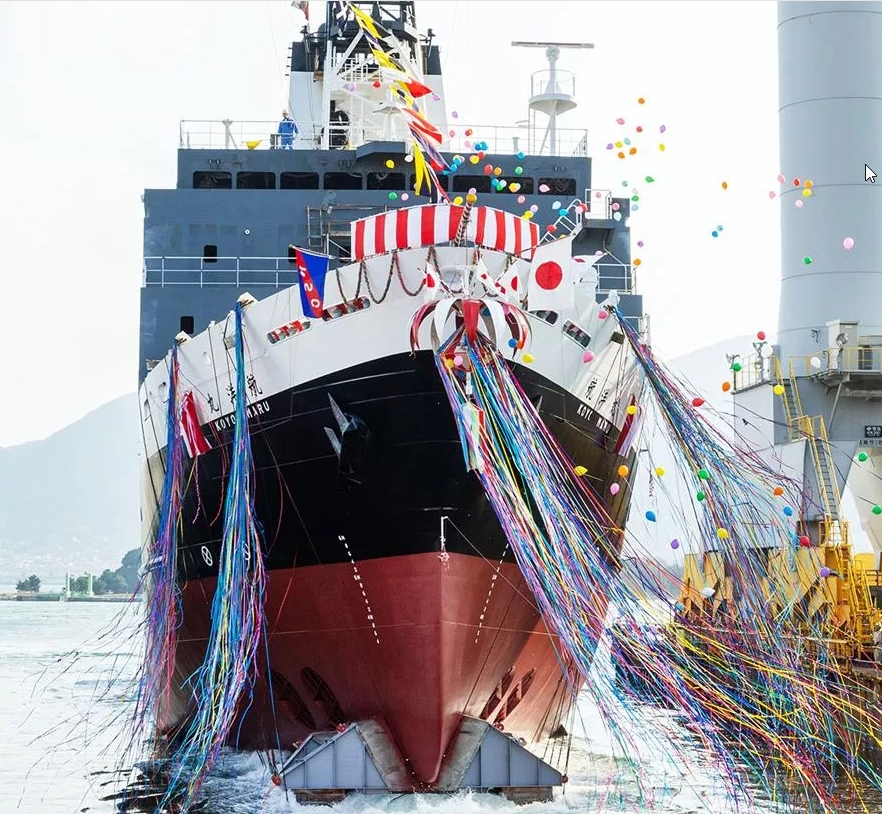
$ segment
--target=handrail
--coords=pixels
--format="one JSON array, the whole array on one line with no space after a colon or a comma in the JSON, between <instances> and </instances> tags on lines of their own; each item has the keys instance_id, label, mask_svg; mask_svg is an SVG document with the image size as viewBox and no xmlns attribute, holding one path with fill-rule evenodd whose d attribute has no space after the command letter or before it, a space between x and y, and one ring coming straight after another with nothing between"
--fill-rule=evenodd
<instances>
[{"instance_id":1,"label":"handrail","mask_svg":"<svg viewBox=\"0 0 882 814\"><path fill-rule=\"evenodd\" d=\"M789 361L791 369L795 374L802 377L813 376L822 376L832 374L856 373L870 375L882 375L882 347L866 345L823 349L814 354L790 357Z\"/></svg>"},{"instance_id":2,"label":"handrail","mask_svg":"<svg viewBox=\"0 0 882 814\"><path fill-rule=\"evenodd\" d=\"M444 130L445 142L442 146L442 152L477 152L476 144L484 143L483 152L488 155L515 155L519 153L564 157L587 157L587 130L578 128L558 128L556 148L552 153L549 143L543 142L536 130L528 127L467 124L456 121ZM179 149L214 149L259 150L282 148L282 141L277 132L279 120L184 120L179 121ZM403 116L388 116L383 122L366 119L352 119L346 124L331 124L329 130L332 140L335 135L339 137L341 146L352 149L371 142L406 142L409 138L409 131ZM320 121L295 119L298 132L290 143L290 150L320 150L325 123Z\"/></svg>"}]
</instances>

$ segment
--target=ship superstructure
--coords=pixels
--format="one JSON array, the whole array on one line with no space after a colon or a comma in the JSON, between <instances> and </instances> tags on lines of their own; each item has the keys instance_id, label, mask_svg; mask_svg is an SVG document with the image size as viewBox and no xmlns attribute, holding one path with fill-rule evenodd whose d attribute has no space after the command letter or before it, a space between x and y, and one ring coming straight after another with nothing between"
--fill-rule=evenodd
<instances>
[{"instance_id":1,"label":"ship superstructure","mask_svg":"<svg viewBox=\"0 0 882 814\"><path fill-rule=\"evenodd\" d=\"M242 302L248 416L254 459L255 509L264 533L267 580L268 662L231 745L258 750L329 741L358 725L362 740L385 753L384 789L454 788L468 781L464 744L482 724L533 744L561 730L581 679L537 611L481 485L464 464L461 443L430 350L411 350L410 322L436 282L450 298L478 289L489 314L500 300L525 311L533 338L529 350L498 339L518 379L563 448L583 467L619 529L624 527L631 493L626 486L613 498L607 488L619 465L633 465L635 428L626 407L639 397L640 383L624 337L600 305L612 300L621 314L642 325L643 312L630 263L626 200L592 187L587 132L559 128L556 114L574 106L572 77L555 67L534 77L534 109L549 115L550 122L534 128L467 125L446 116L438 45L417 33L413 2L327 4L327 20L292 45L289 112L296 129L278 122L182 122L176 189L146 191L140 361L145 536L154 540L165 461L170 345L175 342L190 439L176 575L183 595L172 691L160 715L159 729L173 738L187 720L192 700L185 682L203 660L221 551L223 506L237 398L231 308ZM415 190L418 170L403 111L353 9L395 36L396 57L427 90L420 112L445 134L436 175L442 188ZM568 307L530 309L529 288L536 248L555 239L555 229L571 237L575 279ZM304 253L332 258L315 306L301 296ZM456 321L456 308L423 327L423 348Z\"/></svg>"}]
</instances>

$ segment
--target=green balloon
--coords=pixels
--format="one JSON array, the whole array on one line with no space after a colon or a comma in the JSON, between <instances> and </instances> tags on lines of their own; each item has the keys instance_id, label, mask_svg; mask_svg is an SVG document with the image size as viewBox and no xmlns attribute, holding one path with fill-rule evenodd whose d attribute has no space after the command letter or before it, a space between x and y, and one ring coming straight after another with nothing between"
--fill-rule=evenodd
<instances>
[{"instance_id":1,"label":"green balloon","mask_svg":"<svg viewBox=\"0 0 882 814\"><path fill-rule=\"evenodd\" d=\"M882 506L878 505L874 505L872 509L872 513L876 515L878 515L882 514Z\"/></svg>"},{"instance_id":2,"label":"green balloon","mask_svg":"<svg viewBox=\"0 0 882 814\"><path fill-rule=\"evenodd\" d=\"M737 372L741 371L742 367L741 363L737 362L734 362L731 367L732 370L737 373Z\"/></svg>"},{"instance_id":3,"label":"green balloon","mask_svg":"<svg viewBox=\"0 0 882 814\"><path fill-rule=\"evenodd\" d=\"M698 471L698 478L702 480L708 480L709 478L709 471L703 468Z\"/></svg>"},{"instance_id":4,"label":"green balloon","mask_svg":"<svg viewBox=\"0 0 882 814\"><path fill-rule=\"evenodd\" d=\"M803 259L803 263L807 266L812 264L812 258L809 256L805 256Z\"/></svg>"},{"instance_id":5,"label":"green balloon","mask_svg":"<svg viewBox=\"0 0 882 814\"><path fill-rule=\"evenodd\" d=\"M639 201L639 196L637 195L635 195L631 197L631 201L635 202Z\"/></svg>"},{"instance_id":6,"label":"green balloon","mask_svg":"<svg viewBox=\"0 0 882 814\"><path fill-rule=\"evenodd\" d=\"M644 180L648 183L652 183L656 180L651 176L646 176Z\"/></svg>"},{"instance_id":7,"label":"green balloon","mask_svg":"<svg viewBox=\"0 0 882 814\"><path fill-rule=\"evenodd\" d=\"M706 495L704 491L698 491L696 495L698 501L702 501L704 500Z\"/></svg>"},{"instance_id":8,"label":"green balloon","mask_svg":"<svg viewBox=\"0 0 882 814\"><path fill-rule=\"evenodd\" d=\"M868 458L868 456L866 452L860 452L858 455L858 460L861 462L865 462Z\"/></svg>"}]
</instances>

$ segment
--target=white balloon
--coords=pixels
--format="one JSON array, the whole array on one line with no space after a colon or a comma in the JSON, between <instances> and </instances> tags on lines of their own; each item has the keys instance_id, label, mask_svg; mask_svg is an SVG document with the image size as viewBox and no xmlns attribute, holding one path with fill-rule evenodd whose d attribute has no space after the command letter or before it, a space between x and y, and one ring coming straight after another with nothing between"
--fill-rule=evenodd
<instances>
[{"instance_id":1,"label":"white balloon","mask_svg":"<svg viewBox=\"0 0 882 814\"><path fill-rule=\"evenodd\" d=\"M821 368L821 359L816 356L812 356L810 359L810 364L812 368L817 369Z\"/></svg>"},{"instance_id":2,"label":"white balloon","mask_svg":"<svg viewBox=\"0 0 882 814\"><path fill-rule=\"evenodd\" d=\"M762 346L760 351L760 355L764 358L769 358L773 355L774 351L773 346L767 343Z\"/></svg>"}]
</instances>

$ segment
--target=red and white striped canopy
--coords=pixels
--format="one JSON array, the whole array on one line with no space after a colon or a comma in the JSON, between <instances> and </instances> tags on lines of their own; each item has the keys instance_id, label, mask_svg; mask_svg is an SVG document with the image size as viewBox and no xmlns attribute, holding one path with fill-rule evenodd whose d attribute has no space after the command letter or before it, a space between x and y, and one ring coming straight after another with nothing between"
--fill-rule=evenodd
<instances>
[{"instance_id":1,"label":"red and white striped canopy","mask_svg":"<svg viewBox=\"0 0 882 814\"><path fill-rule=\"evenodd\" d=\"M419 206L394 210L354 221L351 226L352 256L355 261L396 250L426 247L449 242L457 236L465 207L445 204L428 204ZM539 242L539 225L512 214L488 207L476 207L472 209L465 237L480 246L530 258Z\"/></svg>"}]
</instances>

